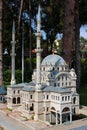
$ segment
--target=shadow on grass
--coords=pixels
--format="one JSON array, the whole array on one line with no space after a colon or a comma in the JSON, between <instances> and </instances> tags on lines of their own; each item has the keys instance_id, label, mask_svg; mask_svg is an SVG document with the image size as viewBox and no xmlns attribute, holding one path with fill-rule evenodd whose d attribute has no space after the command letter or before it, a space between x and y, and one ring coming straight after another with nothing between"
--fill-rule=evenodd
<instances>
[{"instance_id":1,"label":"shadow on grass","mask_svg":"<svg viewBox=\"0 0 87 130\"><path fill-rule=\"evenodd\" d=\"M87 85L81 85L81 86L78 91L80 98L80 105L82 105L87 106Z\"/></svg>"},{"instance_id":2,"label":"shadow on grass","mask_svg":"<svg viewBox=\"0 0 87 130\"><path fill-rule=\"evenodd\" d=\"M72 117L72 121L79 120L85 118L87 118L87 116L82 114L77 114L79 115L73 115Z\"/></svg>"}]
</instances>

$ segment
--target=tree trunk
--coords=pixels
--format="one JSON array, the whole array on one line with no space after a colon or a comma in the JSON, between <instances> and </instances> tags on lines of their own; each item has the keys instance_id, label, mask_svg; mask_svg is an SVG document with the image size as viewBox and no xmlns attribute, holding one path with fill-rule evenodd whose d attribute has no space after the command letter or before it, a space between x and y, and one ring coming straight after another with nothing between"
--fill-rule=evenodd
<instances>
[{"instance_id":1,"label":"tree trunk","mask_svg":"<svg viewBox=\"0 0 87 130\"><path fill-rule=\"evenodd\" d=\"M77 88L81 87L80 86L80 73L81 69L80 62L80 43L79 39L80 31L79 33L80 26L79 22L80 24L79 19L79 0L75 0L75 46L76 54L75 52L76 56L75 54L76 63L76 67L77 81Z\"/></svg>"},{"instance_id":2,"label":"tree trunk","mask_svg":"<svg viewBox=\"0 0 87 130\"><path fill-rule=\"evenodd\" d=\"M62 50L63 48L62 52L63 50L63 56L66 62L69 66L71 69L72 60L73 56L72 52L74 40L74 13L75 1L73 0L65 0L65 11L64 26L63 39L63 43Z\"/></svg>"},{"instance_id":3,"label":"tree trunk","mask_svg":"<svg viewBox=\"0 0 87 130\"><path fill-rule=\"evenodd\" d=\"M2 61L2 16L3 4L2 0L0 0L0 86L4 85L3 84L3 77L2 68L3 70Z\"/></svg>"},{"instance_id":4,"label":"tree trunk","mask_svg":"<svg viewBox=\"0 0 87 130\"><path fill-rule=\"evenodd\" d=\"M29 23L30 23L29 30L29 58L30 60L29 65L30 63L29 69L32 70L32 50L31 37L31 0L29 0L29 16L30 14Z\"/></svg>"}]
</instances>

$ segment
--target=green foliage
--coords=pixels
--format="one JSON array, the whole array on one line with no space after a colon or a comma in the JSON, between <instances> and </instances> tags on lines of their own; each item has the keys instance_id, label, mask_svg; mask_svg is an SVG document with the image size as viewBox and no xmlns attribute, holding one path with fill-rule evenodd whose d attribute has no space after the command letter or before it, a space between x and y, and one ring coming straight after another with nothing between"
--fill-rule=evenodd
<instances>
[{"instance_id":1,"label":"green foliage","mask_svg":"<svg viewBox=\"0 0 87 130\"><path fill-rule=\"evenodd\" d=\"M87 84L87 69L82 69L81 72L81 85L83 85Z\"/></svg>"},{"instance_id":2,"label":"green foliage","mask_svg":"<svg viewBox=\"0 0 87 130\"><path fill-rule=\"evenodd\" d=\"M4 78L4 84L5 86L10 85L11 77L11 70L7 69L9 70L4 70L3 76ZM22 74L21 70L17 70L15 71L16 83L21 83L22 82L21 78L22 80ZM30 70L31 71L25 70L25 82L27 82L31 81L31 79L32 71Z\"/></svg>"},{"instance_id":3,"label":"green foliage","mask_svg":"<svg viewBox=\"0 0 87 130\"><path fill-rule=\"evenodd\" d=\"M25 82L30 82L32 77L32 71L33 70L25 69L25 77L24 75L25 79Z\"/></svg>"},{"instance_id":4,"label":"green foliage","mask_svg":"<svg viewBox=\"0 0 87 130\"><path fill-rule=\"evenodd\" d=\"M81 61L81 84L83 85L87 84L87 58L82 58Z\"/></svg>"},{"instance_id":5,"label":"green foliage","mask_svg":"<svg viewBox=\"0 0 87 130\"><path fill-rule=\"evenodd\" d=\"M4 70L3 76L4 78L4 85L9 85L11 80L11 70L9 68L8 70ZM21 70L16 70L15 73L16 79L16 83L21 83Z\"/></svg>"},{"instance_id":6,"label":"green foliage","mask_svg":"<svg viewBox=\"0 0 87 130\"><path fill-rule=\"evenodd\" d=\"M11 80L11 70L7 69L9 70L4 70L3 73L4 81L4 85L9 85Z\"/></svg>"}]
</instances>

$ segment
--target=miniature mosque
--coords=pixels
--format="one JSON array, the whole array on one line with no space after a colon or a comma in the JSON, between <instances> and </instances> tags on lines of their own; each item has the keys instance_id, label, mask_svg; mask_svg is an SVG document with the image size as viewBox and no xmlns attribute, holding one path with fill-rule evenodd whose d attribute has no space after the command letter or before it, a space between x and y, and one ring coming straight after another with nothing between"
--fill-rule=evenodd
<instances>
[{"instance_id":1,"label":"miniature mosque","mask_svg":"<svg viewBox=\"0 0 87 130\"><path fill-rule=\"evenodd\" d=\"M80 113L79 112L79 96L77 92L76 91L76 81L77 77L74 69L69 69L69 67L66 63L64 59L60 56L56 54L51 54L44 58L42 62L43 63L40 63L41 57L41 53L42 51L40 43L41 34L40 31L40 21L41 23L40 16L40 6L38 9L37 27L37 31L36 36L37 40L36 44L37 46L35 50L36 54L36 68L33 72L32 77L32 81L28 83L24 83L16 84L15 75L15 27L13 22L12 44L12 56L11 54L12 60L12 67L11 86L10 84L7 88L7 106L9 109L16 110L21 112L23 116L27 117L29 119L40 120L46 122L58 124L61 124L67 121L71 122L72 120L72 115Z\"/></svg>"}]
</instances>

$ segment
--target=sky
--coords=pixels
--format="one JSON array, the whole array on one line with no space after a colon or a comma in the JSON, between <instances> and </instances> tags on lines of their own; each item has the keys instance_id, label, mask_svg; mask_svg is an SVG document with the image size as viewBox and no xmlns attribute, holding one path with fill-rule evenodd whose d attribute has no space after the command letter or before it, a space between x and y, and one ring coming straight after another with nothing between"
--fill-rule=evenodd
<instances>
[{"instance_id":1,"label":"sky","mask_svg":"<svg viewBox=\"0 0 87 130\"><path fill-rule=\"evenodd\" d=\"M82 27L81 25L80 32L80 36L86 39L87 39L87 25L83 25Z\"/></svg>"},{"instance_id":2,"label":"sky","mask_svg":"<svg viewBox=\"0 0 87 130\"><path fill-rule=\"evenodd\" d=\"M86 39L87 39L87 25L83 25L82 27L81 25L80 32L80 37L82 37ZM46 34L43 29L42 31L41 29L41 33L44 40L46 39ZM57 34L57 36L55 36L59 39L61 39L62 35L63 34Z\"/></svg>"}]
</instances>

